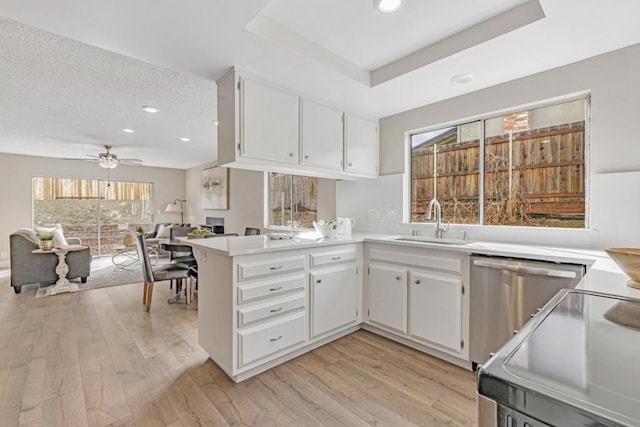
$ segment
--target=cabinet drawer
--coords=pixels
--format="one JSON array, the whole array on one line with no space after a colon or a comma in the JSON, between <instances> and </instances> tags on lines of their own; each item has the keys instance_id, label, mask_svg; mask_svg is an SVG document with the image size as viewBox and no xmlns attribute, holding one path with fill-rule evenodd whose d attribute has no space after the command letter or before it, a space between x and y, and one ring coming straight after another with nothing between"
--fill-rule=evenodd
<instances>
[{"instance_id":1,"label":"cabinet drawer","mask_svg":"<svg viewBox=\"0 0 640 427\"><path fill-rule=\"evenodd\" d=\"M315 267L335 264L353 261L357 259L357 253L355 248L344 249L346 250L326 252L321 253L311 254L311 267Z\"/></svg>"},{"instance_id":2,"label":"cabinet drawer","mask_svg":"<svg viewBox=\"0 0 640 427\"><path fill-rule=\"evenodd\" d=\"M301 312L261 326L238 332L239 360L239 365L243 366L276 353L286 348L305 341L305 313Z\"/></svg>"},{"instance_id":3,"label":"cabinet drawer","mask_svg":"<svg viewBox=\"0 0 640 427\"><path fill-rule=\"evenodd\" d=\"M295 271L304 270L305 266L305 255L300 255L292 257L281 258L263 262L249 263L238 263L238 280L244 280L256 277Z\"/></svg>"},{"instance_id":4,"label":"cabinet drawer","mask_svg":"<svg viewBox=\"0 0 640 427\"><path fill-rule=\"evenodd\" d=\"M243 284L238 285L238 304L246 303L247 302L257 300L262 298L276 296L295 291L305 289L305 275L297 275L297 276L284 279L274 279L261 281L257 283Z\"/></svg>"},{"instance_id":5,"label":"cabinet drawer","mask_svg":"<svg viewBox=\"0 0 640 427\"><path fill-rule=\"evenodd\" d=\"M285 314L295 310L300 309L305 307L305 293L297 293L289 297L278 299L276 302L269 298L268 303L238 309L238 327L242 327L250 323Z\"/></svg>"}]
</instances>

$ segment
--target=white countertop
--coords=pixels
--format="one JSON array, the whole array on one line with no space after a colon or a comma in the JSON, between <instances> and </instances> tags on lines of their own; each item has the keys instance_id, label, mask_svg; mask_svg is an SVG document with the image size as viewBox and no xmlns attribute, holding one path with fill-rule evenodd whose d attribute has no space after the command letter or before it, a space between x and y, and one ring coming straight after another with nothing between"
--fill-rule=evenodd
<instances>
[{"instance_id":1,"label":"white countertop","mask_svg":"<svg viewBox=\"0 0 640 427\"><path fill-rule=\"evenodd\" d=\"M354 234L350 236L339 235L335 238L322 238L316 232L302 233L296 239L272 240L262 235L256 236L223 237L204 239L180 239L185 243L204 250L228 256L244 255L363 242L370 242L435 249L473 254L504 256L558 262L584 264L590 266L587 273L576 288L605 293L640 299L640 291L627 286L628 278L609 256L603 251L573 248L546 247L488 242L474 242L452 245L436 243L405 241L397 241L398 235Z\"/></svg>"}]
</instances>

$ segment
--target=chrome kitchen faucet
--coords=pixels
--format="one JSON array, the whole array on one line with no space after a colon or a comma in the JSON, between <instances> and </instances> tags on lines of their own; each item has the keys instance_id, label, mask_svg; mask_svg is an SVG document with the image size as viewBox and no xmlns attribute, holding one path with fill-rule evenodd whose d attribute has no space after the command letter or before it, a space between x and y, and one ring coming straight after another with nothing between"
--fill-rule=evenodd
<instances>
[{"instance_id":1,"label":"chrome kitchen faucet","mask_svg":"<svg viewBox=\"0 0 640 427\"><path fill-rule=\"evenodd\" d=\"M435 234L435 238L439 239L443 238L443 234L449 230L449 224L442 224L441 213L441 206L437 199L433 198L430 202L427 209L426 219L430 221L432 218L432 212L435 206L436 225Z\"/></svg>"}]
</instances>

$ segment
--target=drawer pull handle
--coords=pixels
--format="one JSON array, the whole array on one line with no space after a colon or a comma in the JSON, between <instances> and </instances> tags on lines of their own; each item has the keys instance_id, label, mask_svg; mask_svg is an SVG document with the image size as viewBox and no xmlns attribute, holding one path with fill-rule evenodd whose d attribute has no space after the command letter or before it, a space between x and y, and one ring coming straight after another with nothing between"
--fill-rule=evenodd
<instances>
[{"instance_id":1,"label":"drawer pull handle","mask_svg":"<svg viewBox=\"0 0 640 427\"><path fill-rule=\"evenodd\" d=\"M272 292L277 291L282 289L282 286L280 286L276 288L270 288L269 291Z\"/></svg>"},{"instance_id":2,"label":"drawer pull handle","mask_svg":"<svg viewBox=\"0 0 640 427\"><path fill-rule=\"evenodd\" d=\"M336 260L340 260L341 258L341 256L336 256L338 257L332 257L331 259L335 261Z\"/></svg>"},{"instance_id":3,"label":"drawer pull handle","mask_svg":"<svg viewBox=\"0 0 640 427\"><path fill-rule=\"evenodd\" d=\"M268 269L273 270L278 270L282 269L282 266L273 266L275 267L271 267Z\"/></svg>"},{"instance_id":4,"label":"drawer pull handle","mask_svg":"<svg viewBox=\"0 0 640 427\"><path fill-rule=\"evenodd\" d=\"M270 341L273 342L280 340L282 337L283 336L280 336L276 338L271 338Z\"/></svg>"},{"instance_id":5,"label":"drawer pull handle","mask_svg":"<svg viewBox=\"0 0 640 427\"><path fill-rule=\"evenodd\" d=\"M415 279L415 284L417 285L421 284L421 280L417 279L416 281Z\"/></svg>"},{"instance_id":6,"label":"drawer pull handle","mask_svg":"<svg viewBox=\"0 0 640 427\"><path fill-rule=\"evenodd\" d=\"M395 276L396 281L397 280L401 280L401 276Z\"/></svg>"},{"instance_id":7,"label":"drawer pull handle","mask_svg":"<svg viewBox=\"0 0 640 427\"><path fill-rule=\"evenodd\" d=\"M274 309L270 310L271 313L275 313L279 312L284 308L280 307L278 309Z\"/></svg>"}]
</instances>

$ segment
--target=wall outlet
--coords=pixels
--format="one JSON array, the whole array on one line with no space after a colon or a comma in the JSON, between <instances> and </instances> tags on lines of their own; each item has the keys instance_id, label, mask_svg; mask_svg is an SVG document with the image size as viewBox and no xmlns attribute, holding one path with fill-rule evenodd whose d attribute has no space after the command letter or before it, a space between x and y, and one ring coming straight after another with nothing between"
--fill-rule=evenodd
<instances>
[{"instance_id":1,"label":"wall outlet","mask_svg":"<svg viewBox=\"0 0 640 427\"><path fill-rule=\"evenodd\" d=\"M8 256L7 252L0 252L0 259L7 259L8 257Z\"/></svg>"},{"instance_id":2,"label":"wall outlet","mask_svg":"<svg viewBox=\"0 0 640 427\"><path fill-rule=\"evenodd\" d=\"M368 209L368 219L373 220L379 220L380 218L380 209L377 209L372 208Z\"/></svg>"},{"instance_id":3,"label":"wall outlet","mask_svg":"<svg viewBox=\"0 0 640 427\"><path fill-rule=\"evenodd\" d=\"M386 208L385 212L385 216L387 220L395 220L396 218L396 209L394 208Z\"/></svg>"}]
</instances>

